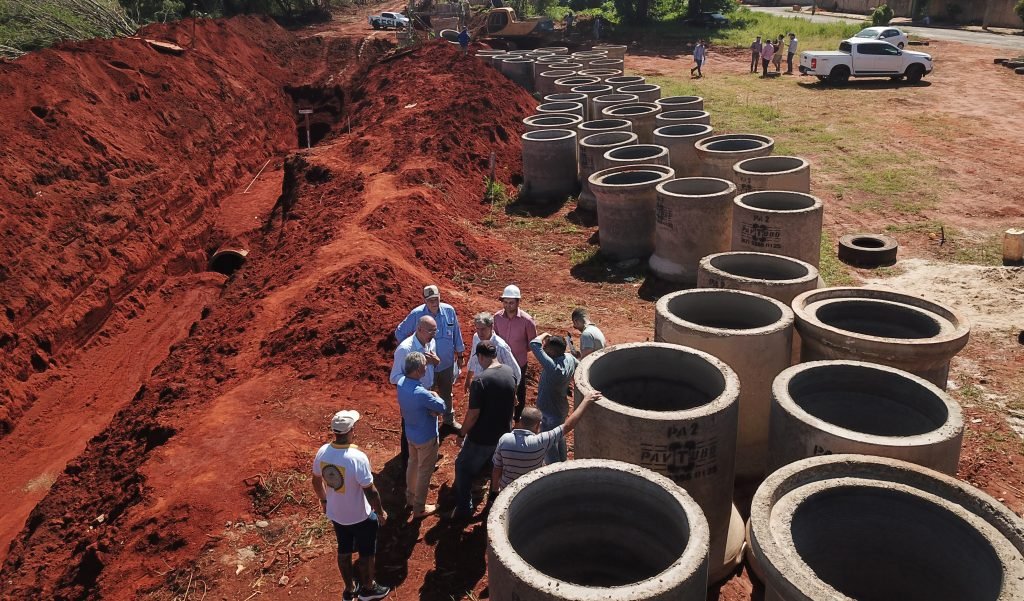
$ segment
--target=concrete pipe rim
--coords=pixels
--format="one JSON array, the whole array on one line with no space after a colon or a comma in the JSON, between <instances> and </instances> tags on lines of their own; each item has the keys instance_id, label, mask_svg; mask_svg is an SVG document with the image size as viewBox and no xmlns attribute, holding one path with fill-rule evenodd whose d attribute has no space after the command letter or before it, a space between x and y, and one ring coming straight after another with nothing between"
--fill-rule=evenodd
<instances>
[{"instance_id":1,"label":"concrete pipe rim","mask_svg":"<svg viewBox=\"0 0 1024 601\"><path fill-rule=\"evenodd\" d=\"M613 88L610 86L599 84L585 84L587 85L577 86L570 89L570 93L580 93L589 98L593 94L607 91Z\"/></svg>"},{"instance_id":2,"label":"concrete pipe rim","mask_svg":"<svg viewBox=\"0 0 1024 601\"><path fill-rule=\"evenodd\" d=\"M596 119L579 123L579 129L582 131L600 132L608 130L617 130L626 127L632 127L631 121L624 119Z\"/></svg>"},{"instance_id":3,"label":"concrete pipe rim","mask_svg":"<svg viewBox=\"0 0 1024 601\"><path fill-rule=\"evenodd\" d=\"M786 175L809 169L811 163L801 157L778 155L770 156L749 158L738 162L734 167L734 171L741 175Z\"/></svg>"},{"instance_id":4,"label":"concrete pipe rim","mask_svg":"<svg viewBox=\"0 0 1024 601\"><path fill-rule=\"evenodd\" d=\"M800 422L838 438L879 447L896 448L929 445L962 438L964 425L962 411L958 403L936 385L920 377L900 369L862 361L826 360L801 363L781 371L772 384L772 400ZM831 400L825 396L854 391L858 396L844 407L846 411L864 414L864 422L875 428L873 432L850 422L848 415L838 420L827 415L829 408L820 405ZM894 424L892 419L882 421L870 419L880 414L885 403L902 405L920 415L921 419L912 424ZM882 426L892 426L883 434ZM896 415L886 411L891 418Z\"/></svg>"},{"instance_id":5,"label":"concrete pipe rim","mask_svg":"<svg viewBox=\"0 0 1024 601\"><path fill-rule=\"evenodd\" d=\"M544 141L558 141L576 138L576 132L568 129L549 128L551 129L540 129L524 133L521 137L523 141L533 141L537 142Z\"/></svg>"},{"instance_id":6,"label":"concrete pipe rim","mask_svg":"<svg viewBox=\"0 0 1024 601\"><path fill-rule=\"evenodd\" d=\"M767 143L759 140L749 139L740 139L718 140L707 142L711 138L706 138L696 143L696 149L701 152L712 155L738 153L757 151L761 151L770 147Z\"/></svg>"},{"instance_id":7,"label":"concrete pipe rim","mask_svg":"<svg viewBox=\"0 0 1024 601\"><path fill-rule=\"evenodd\" d=\"M581 104L587 100L587 95L582 93L572 91L565 93L556 93L547 95L543 97L543 104L557 103L562 102L575 102Z\"/></svg>"},{"instance_id":8,"label":"concrete pipe rim","mask_svg":"<svg viewBox=\"0 0 1024 601\"><path fill-rule=\"evenodd\" d=\"M617 147L623 145L636 144L638 138L636 133L620 130L595 133L584 137L580 141L580 145L584 147L597 149Z\"/></svg>"},{"instance_id":9,"label":"concrete pipe rim","mask_svg":"<svg viewBox=\"0 0 1024 601\"><path fill-rule=\"evenodd\" d=\"M720 142L734 140L753 140L762 142L764 147L774 147L775 140L770 137L757 134L744 134L719 134L702 140L698 145L698 149Z\"/></svg>"},{"instance_id":10,"label":"concrete pipe rim","mask_svg":"<svg viewBox=\"0 0 1024 601\"><path fill-rule=\"evenodd\" d=\"M706 199L735 194L736 186L733 182L720 178L693 177L673 179L658 185L657 192L666 196L680 198L702 198Z\"/></svg>"},{"instance_id":11,"label":"concrete pipe rim","mask_svg":"<svg viewBox=\"0 0 1024 601\"><path fill-rule=\"evenodd\" d=\"M731 367L713 355L687 346L662 342L643 342L612 345L590 354L580 362L574 377L576 388L584 396L594 390L600 390L604 396L595 402L599 405L630 417L661 422L668 424L726 411L731 405L738 402L739 388L738 377ZM600 379L610 371L600 365L604 362L614 360L615 352L621 357L627 354L636 356L643 366L653 369L651 355L671 357L675 369L667 374L674 378L673 385L685 386L698 392L703 397L695 402L685 402L669 408L646 408L615 400L616 394L607 392L609 384ZM695 379L703 379L703 390L694 384ZM642 374L634 376L631 380L650 379ZM590 378L593 371L598 378Z\"/></svg>"},{"instance_id":12,"label":"concrete pipe rim","mask_svg":"<svg viewBox=\"0 0 1024 601\"><path fill-rule=\"evenodd\" d=\"M496 559L521 581L543 583L557 590L558 598L573 601L597 601L601 599L620 601L660 598L665 592L682 586L707 569L707 557L710 546L710 529L702 510L689 494L666 477L645 468L619 461L600 459L579 459L541 467L518 478L506 487L495 500L487 519L488 546ZM553 496L563 499L572 499L596 491L592 489L614 479L620 483L630 483L647 493L635 496L649 516L659 509L662 517L673 517L678 523L674 529L672 522L666 523L666 539L681 533L686 536L676 556L657 572L635 582L610 588L584 585L557 578L536 567L521 554L522 542L514 543L516 524L511 523L514 516ZM538 488L565 482L553 491Z\"/></svg>"},{"instance_id":13,"label":"concrete pipe rim","mask_svg":"<svg viewBox=\"0 0 1024 601\"><path fill-rule=\"evenodd\" d=\"M693 104L704 101L704 98L699 96L691 96L679 95L677 96L670 96L661 98L657 102L665 106L669 106Z\"/></svg>"},{"instance_id":14,"label":"concrete pipe rim","mask_svg":"<svg viewBox=\"0 0 1024 601\"><path fill-rule=\"evenodd\" d=\"M638 102L639 98L638 96L631 94L607 94L605 95L597 96L592 99L592 102L599 104L608 104L615 103L616 106L626 104L634 104Z\"/></svg>"},{"instance_id":15,"label":"concrete pipe rim","mask_svg":"<svg viewBox=\"0 0 1024 601\"><path fill-rule=\"evenodd\" d=\"M778 215L797 215L805 213L811 213L823 210L823 200L813 195L801 192L778 190L763 190L744 193L736 196L734 200L736 207L757 212Z\"/></svg>"},{"instance_id":16,"label":"concrete pipe rim","mask_svg":"<svg viewBox=\"0 0 1024 601\"><path fill-rule=\"evenodd\" d=\"M600 82L600 78L593 77L573 76L555 80L553 84L557 85L573 87L581 85L596 84Z\"/></svg>"},{"instance_id":17,"label":"concrete pipe rim","mask_svg":"<svg viewBox=\"0 0 1024 601\"><path fill-rule=\"evenodd\" d=\"M655 138L661 137L668 138L686 138L699 136L708 134L713 130L712 126L704 124L696 124L685 123L681 124L666 125L655 129L654 134Z\"/></svg>"},{"instance_id":18,"label":"concrete pipe rim","mask_svg":"<svg viewBox=\"0 0 1024 601\"><path fill-rule=\"evenodd\" d=\"M655 92L661 89L660 85L644 83L639 83L637 84L631 84L617 88L616 91L620 93L629 93L633 94Z\"/></svg>"},{"instance_id":19,"label":"concrete pipe rim","mask_svg":"<svg viewBox=\"0 0 1024 601\"><path fill-rule=\"evenodd\" d=\"M571 70L567 70L555 69L556 70L546 71L541 73L540 76L546 78L563 79L567 77L570 77L576 74L576 72Z\"/></svg>"},{"instance_id":20,"label":"concrete pipe rim","mask_svg":"<svg viewBox=\"0 0 1024 601\"><path fill-rule=\"evenodd\" d=\"M670 323L692 331L715 337L726 337L740 335L748 337L770 335L793 326L795 318L791 309L782 302L763 295L747 291L717 288L698 288L678 291L663 296L656 302L656 314Z\"/></svg>"},{"instance_id":21,"label":"concrete pipe rim","mask_svg":"<svg viewBox=\"0 0 1024 601\"><path fill-rule=\"evenodd\" d=\"M617 105L603 109L602 114L609 117L628 116L639 117L658 114L661 108L651 103L632 103Z\"/></svg>"},{"instance_id":22,"label":"concrete pipe rim","mask_svg":"<svg viewBox=\"0 0 1024 601\"><path fill-rule=\"evenodd\" d=\"M667 160L669 152L667 148L663 146L652 144L633 144L612 149L606 152L602 157L607 161L615 162L624 161L635 161L653 162L663 158Z\"/></svg>"},{"instance_id":23,"label":"concrete pipe rim","mask_svg":"<svg viewBox=\"0 0 1024 601\"><path fill-rule=\"evenodd\" d=\"M622 72L616 69L609 69L591 68L589 69L584 69L578 72L581 76L596 77L603 79L607 77L614 76ZM609 86L610 90L611 86Z\"/></svg>"},{"instance_id":24,"label":"concrete pipe rim","mask_svg":"<svg viewBox=\"0 0 1024 601\"><path fill-rule=\"evenodd\" d=\"M608 57L592 61L591 65L610 66L621 66L624 64L624 60L622 59L612 57Z\"/></svg>"},{"instance_id":25,"label":"concrete pipe rim","mask_svg":"<svg viewBox=\"0 0 1024 601\"><path fill-rule=\"evenodd\" d=\"M605 81L611 85L634 85L647 82L645 77L635 75L631 76L623 75L609 78Z\"/></svg>"},{"instance_id":26,"label":"concrete pipe rim","mask_svg":"<svg viewBox=\"0 0 1024 601\"><path fill-rule=\"evenodd\" d=\"M967 344L971 326L965 316L956 309L918 296L879 287L866 286L862 287L836 287L810 290L796 296L791 305L796 316L796 327L801 333L826 332L847 340L877 345L891 352L906 349L901 355L918 353L925 349L933 348L941 354L955 354ZM819 319L817 312L824 301L853 300L881 301L889 306L898 305L937 316L939 324L938 331L934 336L915 338L899 338L876 336L834 326ZM901 310L901 314L911 314L906 310Z\"/></svg>"},{"instance_id":27,"label":"concrete pipe rim","mask_svg":"<svg viewBox=\"0 0 1024 601\"><path fill-rule=\"evenodd\" d=\"M966 525L974 531L993 552L1004 576L1000 583L1008 590L996 597L985 597L1000 601L1018 599L1024 592L1021 580L1021 566L1024 553L1024 527L1017 516L986 493L945 474L903 461L857 454L835 454L808 458L783 466L768 476L755 493L752 503L749 525L751 552L772 589L784 599L803 599L814 601L853 600L819 577L820 563L816 558L812 567L800 553L790 530L797 509L804 501L825 490L837 490L841 495L857 485L868 491L888 490L892 494L928 505L928 509L940 511ZM863 574L864 570L849 570L850 563L844 563L844 568L855 574ZM890 525L898 532L900 524L894 522ZM864 514L862 503L857 503L861 509L856 515ZM958 558L962 553L951 553L951 557Z\"/></svg>"},{"instance_id":28,"label":"concrete pipe rim","mask_svg":"<svg viewBox=\"0 0 1024 601\"><path fill-rule=\"evenodd\" d=\"M675 171L670 167L652 164L627 164L597 171L590 175L587 181L592 188L601 188L611 190L619 190L634 187L641 184L653 184L673 177ZM635 173L640 175L625 175Z\"/></svg>"},{"instance_id":29,"label":"concrete pipe rim","mask_svg":"<svg viewBox=\"0 0 1024 601\"><path fill-rule=\"evenodd\" d=\"M525 125L532 127L544 127L568 129L573 126L577 126L583 121L580 116L569 113L551 113L543 115L533 115L522 120Z\"/></svg>"},{"instance_id":30,"label":"concrete pipe rim","mask_svg":"<svg viewBox=\"0 0 1024 601\"><path fill-rule=\"evenodd\" d=\"M208 264L208 268L212 271L228 276L232 275L245 264L248 255L250 251L246 248L238 246L225 246L220 248L211 255Z\"/></svg>"},{"instance_id":31,"label":"concrete pipe rim","mask_svg":"<svg viewBox=\"0 0 1024 601\"><path fill-rule=\"evenodd\" d=\"M583 104L578 102L560 102L554 102L542 103L536 107L536 111L539 113L575 112L583 110Z\"/></svg>"},{"instance_id":32,"label":"concrete pipe rim","mask_svg":"<svg viewBox=\"0 0 1024 601\"><path fill-rule=\"evenodd\" d=\"M544 63L545 67L549 69L549 71L567 71L574 74L566 77L574 76L579 70L584 68L583 64L566 62L560 62L554 63Z\"/></svg>"},{"instance_id":33,"label":"concrete pipe rim","mask_svg":"<svg viewBox=\"0 0 1024 601\"><path fill-rule=\"evenodd\" d=\"M525 57L519 56L514 58L503 59L502 62L507 63L536 63L533 59Z\"/></svg>"},{"instance_id":34,"label":"concrete pipe rim","mask_svg":"<svg viewBox=\"0 0 1024 601\"><path fill-rule=\"evenodd\" d=\"M796 258L768 253L761 253L746 251L731 251L704 256L700 262L700 268L717 276L749 283L766 282L777 285L804 284L817 281L819 274L818 270L812 265ZM769 277L771 267L786 277ZM749 265L750 261L757 264Z\"/></svg>"},{"instance_id":35,"label":"concrete pipe rim","mask_svg":"<svg viewBox=\"0 0 1024 601\"><path fill-rule=\"evenodd\" d=\"M684 109L676 109L674 110L663 111L658 117L662 120L666 120L670 121L675 120L692 120L708 118L711 115L706 111L702 110Z\"/></svg>"}]
</instances>

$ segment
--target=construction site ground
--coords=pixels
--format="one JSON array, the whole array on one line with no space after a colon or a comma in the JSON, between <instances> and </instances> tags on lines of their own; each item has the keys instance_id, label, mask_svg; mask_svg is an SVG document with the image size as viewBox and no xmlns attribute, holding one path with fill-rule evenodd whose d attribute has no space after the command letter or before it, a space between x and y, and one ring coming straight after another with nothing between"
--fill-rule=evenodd
<instances>
[{"instance_id":1,"label":"construction site ground","mask_svg":"<svg viewBox=\"0 0 1024 601\"><path fill-rule=\"evenodd\" d=\"M485 524L480 517L463 527L431 518L415 523L404 510L398 411L387 376L395 343L391 332L432 281L459 313L465 333L474 312L497 309L500 289L517 282L540 330L564 333L573 307L586 306L612 343L652 339L654 299L672 288L647 277L641 265L606 264L596 251L596 224L567 205L543 208L483 200L490 153L510 197L521 179L519 135L536 102L501 76L441 42L395 57L392 32L371 32L365 15L395 7L382 3L337 15L333 23L290 32L257 17L200 23L192 47L191 26L153 25L141 35L186 46L182 56L157 52L139 38L73 43L0 65L0 110L5 116L4 147L0 149L0 305L0 561L0 600L340 599L333 534L312 493L308 472L314 451L328 439L327 418L340 408L362 411L357 442L370 456L390 519L379 535L378 580L396 587L391 599L486 599ZM643 40L631 45L625 67L663 85L666 94L695 93L705 97L716 131L772 134L777 152L811 159L813 192L825 200L826 254L843 233L889 232L901 241L899 264L870 272L823 261L828 284L887 284L958 306L976 322L969 346L952 362L951 392L965 407L967 433L958 476L995 496L1020 515L1024 508L1024 386L1024 274L999 267L1001 231L1024 222L1024 78L993 64L991 48L933 42L936 70L921 86L871 80L829 89L795 75L768 81L747 73L747 51L714 48L702 80L689 80L690 51ZM457 441L445 436L430 495L448 507ZM224 245L248 249L248 262L231 276L208 271L209 256ZM743 572L715 592L723 601L760 598ZM299 152L298 108L314 108L314 148ZM459 382L455 400L461 416L466 400Z\"/></svg>"}]
</instances>

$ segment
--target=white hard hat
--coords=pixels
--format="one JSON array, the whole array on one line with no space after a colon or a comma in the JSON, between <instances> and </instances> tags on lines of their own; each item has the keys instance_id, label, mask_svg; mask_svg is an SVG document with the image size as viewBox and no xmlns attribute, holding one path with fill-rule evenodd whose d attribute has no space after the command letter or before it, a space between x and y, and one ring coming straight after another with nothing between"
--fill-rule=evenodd
<instances>
[{"instance_id":1,"label":"white hard hat","mask_svg":"<svg viewBox=\"0 0 1024 601\"><path fill-rule=\"evenodd\" d=\"M500 298L505 299L521 299L521 294L520 289L515 285L509 284L511 285L506 286Z\"/></svg>"}]
</instances>

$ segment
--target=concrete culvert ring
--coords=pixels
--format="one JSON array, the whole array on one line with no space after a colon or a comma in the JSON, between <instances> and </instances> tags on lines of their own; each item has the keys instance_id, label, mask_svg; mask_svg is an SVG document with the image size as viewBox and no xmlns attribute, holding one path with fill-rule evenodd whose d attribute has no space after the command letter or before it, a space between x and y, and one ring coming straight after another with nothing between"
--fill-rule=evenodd
<instances>
[{"instance_id":1,"label":"concrete culvert ring","mask_svg":"<svg viewBox=\"0 0 1024 601\"><path fill-rule=\"evenodd\" d=\"M653 273L663 280L690 284L696 281L698 264L701 258L709 254L726 251L730 248L732 209L736 186L726 179L693 177L676 179L659 185L657 190L656 223L656 245L654 254L650 257L649 266Z\"/></svg>"},{"instance_id":2,"label":"concrete culvert ring","mask_svg":"<svg viewBox=\"0 0 1024 601\"><path fill-rule=\"evenodd\" d=\"M668 108L669 110L663 112L656 117L656 122L658 127L670 125L690 123L699 124L710 125L711 120L710 115L707 111L699 110L677 110L663 105L663 109Z\"/></svg>"},{"instance_id":3,"label":"concrete culvert ring","mask_svg":"<svg viewBox=\"0 0 1024 601\"><path fill-rule=\"evenodd\" d=\"M536 107L536 113L544 115L566 113L579 116L581 119L585 118L585 108L583 103L577 101L575 102L549 102L541 104Z\"/></svg>"},{"instance_id":4,"label":"concrete culvert ring","mask_svg":"<svg viewBox=\"0 0 1024 601\"><path fill-rule=\"evenodd\" d=\"M600 252L604 256L618 261L647 258L654 249L656 185L675 176L673 170L669 166L652 164L627 164L597 171L588 178L589 187L595 198L595 204L599 227Z\"/></svg>"},{"instance_id":5,"label":"concrete culvert ring","mask_svg":"<svg viewBox=\"0 0 1024 601\"><path fill-rule=\"evenodd\" d=\"M625 164L653 164L669 166L669 156L668 149L662 146L650 144L632 144L619 147L606 151L604 155L604 162L610 166L619 166Z\"/></svg>"},{"instance_id":6,"label":"concrete culvert ring","mask_svg":"<svg viewBox=\"0 0 1024 601\"><path fill-rule=\"evenodd\" d=\"M646 79L642 76L630 75L631 76L623 75L604 79L605 83L614 87L621 87L631 85L636 85L645 83Z\"/></svg>"},{"instance_id":7,"label":"concrete culvert ring","mask_svg":"<svg viewBox=\"0 0 1024 601\"><path fill-rule=\"evenodd\" d=\"M555 129L571 129L578 126L582 122L582 118L577 115L568 113L560 114L534 115L523 119L526 131L531 131L550 128Z\"/></svg>"},{"instance_id":8,"label":"concrete culvert ring","mask_svg":"<svg viewBox=\"0 0 1024 601\"><path fill-rule=\"evenodd\" d=\"M242 266L246 261L249 250L242 248L226 247L218 250L213 254L208 265L210 270L225 275L230 276Z\"/></svg>"},{"instance_id":9,"label":"concrete culvert ring","mask_svg":"<svg viewBox=\"0 0 1024 601\"><path fill-rule=\"evenodd\" d=\"M734 252L715 253L702 257L698 267L697 286L701 288L722 288L749 291L773 298L788 306L797 295L816 288L819 272L814 266L798 259L773 254L752 252Z\"/></svg>"},{"instance_id":10,"label":"concrete culvert ring","mask_svg":"<svg viewBox=\"0 0 1024 601\"><path fill-rule=\"evenodd\" d=\"M581 135L592 128L598 128L598 133L593 133L582 138L579 143L578 155L579 163L579 176L581 187L577 202L577 208L587 211L596 211L596 200L590 186L589 177L607 165L603 160L603 156L607 151L618 147L637 143L637 136L630 131L630 122L623 120L604 120L587 122L580 125L579 130ZM607 126L596 125L607 122Z\"/></svg>"},{"instance_id":11,"label":"concrete culvert ring","mask_svg":"<svg viewBox=\"0 0 1024 601\"><path fill-rule=\"evenodd\" d=\"M896 264L898 249L898 243L895 238L881 234L850 234L841 237L838 244L838 258L845 263L858 267L871 268Z\"/></svg>"},{"instance_id":12,"label":"concrete culvert ring","mask_svg":"<svg viewBox=\"0 0 1024 601\"><path fill-rule=\"evenodd\" d=\"M836 453L855 453L899 459L952 475L956 473L963 433L963 418L960 406L934 384L904 371L876 364L851 361L819 361L798 364L783 371L773 381L770 429L769 471L807 457Z\"/></svg>"},{"instance_id":13,"label":"concrete culvert ring","mask_svg":"<svg viewBox=\"0 0 1024 601\"><path fill-rule=\"evenodd\" d=\"M733 168L735 181L741 192L746 192L766 190L780 190L810 193L810 163L803 158L792 156L765 156L747 159L736 163Z\"/></svg>"},{"instance_id":14,"label":"concrete culvert ring","mask_svg":"<svg viewBox=\"0 0 1024 601\"><path fill-rule=\"evenodd\" d=\"M640 102L645 103L654 103L661 97L661 90L660 86L654 84L642 83L623 86L620 86L615 89L616 93L630 94L634 94L638 96Z\"/></svg>"},{"instance_id":15,"label":"concrete culvert ring","mask_svg":"<svg viewBox=\"0 0 1024 601\"><path fill-rule=\"evenodd\" d=\"M754 496L750 520L751 557L766 586L766 598L784 601L877 601L893 599L904 601L1008 601L1024 598L1024 523L1013 513L987 494L944 474L901 461L860 455L834 455L805 459L782 468L767 478Z\"/></svg>"},{"instance_id":16,"label":"concrete culvert ring","mask_svg":"<svg viewBox=\"0 0 1024 601\"><path fill-rule=\"evenodd\" d=\"M703 600L706 594L710 529L696 501L669 480L651 471L617 461L584 459L546 466L522 476L503 490L493 505L487 521L488 549L488 574L491 596L495 601L571 600L576 601Z\"/></svg>"},{"instance_id":17,"label":"concrete culvert ring","mask_svg":"<svg viewBox=\"0 0 1024 601\"><path fill-rule=\"evenodd\" d=\"M738 251L764 252L794 257L817 267L820 261L822 224L824 204L819 198L803 192L792 191L788 188L775 188L767 190L759 190L737 195L734 200L733 217L731 228L731 249ZM738 188L745 183L747 188L760 186L757 182L743 176L738 170L733 173ZM779 157L763 157L755 160L772 159ZM794 183L791 187L803 187ZM799 179L808 176L806 172Z\"/></svg>"},{"instance_id":18,"label":"concrete culvert ring","mask_svg":"<svg viewBox=\"0 0 1024 601\"><path fill-rule=\"evenodd\" d=\"M695 148L696 155L700 164L701 174L705 177L712 177L726 179L731 181L735 176L733 167L736 163L745 159L770 155L774 149L774 142L772 138L755 134L724 134L707 137L696 143Z\"/></svg>"},{"instance_id":19,"label":"concrete culvert ring","mask_svg":"<svg viewBox=\"0 0 1024 601\"><path fill-rule=\"evenodd\" d=\"M704 98L697 96L671 96L658 99L656 102L662 106L666 111L687 110L704 111Z\"/></svg>"}]
</instances>

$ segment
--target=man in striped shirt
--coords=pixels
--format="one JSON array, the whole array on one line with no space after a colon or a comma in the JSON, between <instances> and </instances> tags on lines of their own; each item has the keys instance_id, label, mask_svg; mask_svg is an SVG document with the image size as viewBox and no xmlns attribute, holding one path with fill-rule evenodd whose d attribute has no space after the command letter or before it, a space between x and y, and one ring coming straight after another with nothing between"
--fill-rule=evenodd
<instances>
[{"instance_id":1,"label":"man in striped shirt","mask_svg":"<svg viewBox=\"0 0 1024 601\"><path fill-rule=\"evenodd\" d=\"M499 440L492 460L493 466L491 485L491 497L495 496L497 492L519 477L543 465L548 448L572 431L580 418L590 404L601 397L600 392L594 391L585 396L563 424L545 432L540 432L542 417L541 411L533 407L526 408L522 413L518 428L502 436Z\"/></svg>"}]
</instances>

